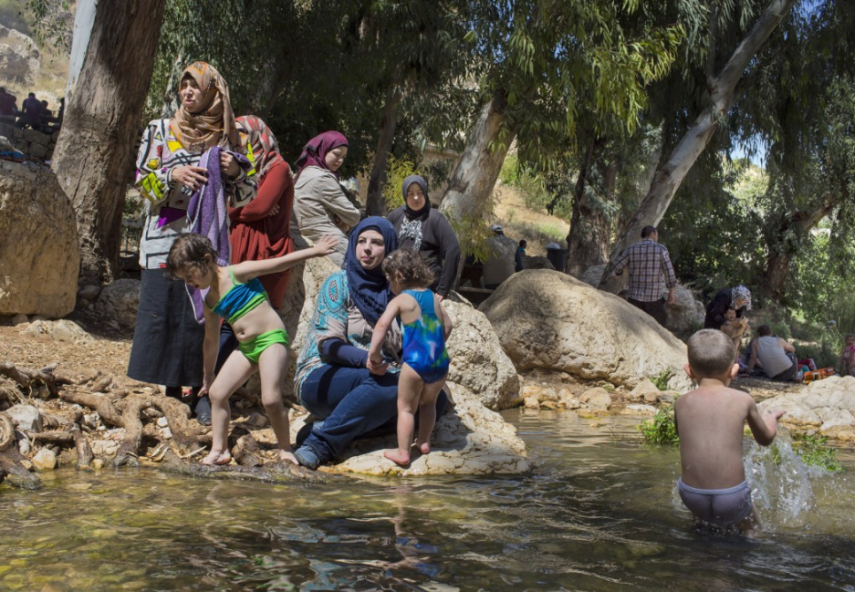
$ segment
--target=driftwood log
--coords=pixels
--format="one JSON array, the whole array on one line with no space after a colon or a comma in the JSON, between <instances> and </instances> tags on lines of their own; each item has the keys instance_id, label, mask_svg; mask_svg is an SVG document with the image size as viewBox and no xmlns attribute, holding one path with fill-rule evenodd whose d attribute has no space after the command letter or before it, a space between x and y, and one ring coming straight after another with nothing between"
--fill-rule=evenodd
<instances>
[{"instance_id":1,"label":"driftwood log","mask_svg":"<svg viewBox=\"0 0 855 592\"><path fill-rule=\"evenodd\" d=\"M112 462L114 467L132 466L155 467L175 473L221 479L254 479L278 482L295 480L329 480L329 476L287 463L265 461L261 447L245 426L234 426L228 443L237 466L211 467L201 465L198 461L211 443L210 429L190 420L190 408L179 400L159 395L116 389L112 374L95 370L81 375L58 369L56 364L35 370L0 361L0 374L17 384L17 389L7 381L0 383L0 405L5 401L9 404L26 403L33 398L48 399L55 397L66 403L81 406L74 409L63 409L62 413L40 409L44 432L18 432L18 439L27 438L33 446L50 446L76 450L78 469L91 467L94 456L86 433L95 431L90 414L95 412L105 426L124 428L124 437ZM10 417L0 411L0 479L18 487L35 488L41 485L38 476L27 470L28 463L18 449L14 425ZM166 418L171 436L156 427L155 422L162 417ZM244 393L238 393L248 401L260 404L257 398Z\"/></svg>"}]
</instances>

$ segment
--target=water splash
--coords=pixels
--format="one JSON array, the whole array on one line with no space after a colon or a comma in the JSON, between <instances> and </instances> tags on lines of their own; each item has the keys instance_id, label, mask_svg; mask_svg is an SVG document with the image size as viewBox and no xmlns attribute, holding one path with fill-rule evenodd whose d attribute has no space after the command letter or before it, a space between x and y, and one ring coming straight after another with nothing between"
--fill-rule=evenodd
<instances>
[{"instance_id":1,"label":"water splash","mask_svg":"<svg viewBox=\"0 0 855 592\"><path fill-rule=\"evenodd\" d=\"M760 447L752 438L744 461L745 471L752 489L753 499L766 529L774 531L778 527L796 528L805 526L809 523L811 515L816 512L816 503L810 474L818 469L806 466L793 449L792 440L787 430L780 430L774 444L768 447Z\"/></svg>"}]
</instances>

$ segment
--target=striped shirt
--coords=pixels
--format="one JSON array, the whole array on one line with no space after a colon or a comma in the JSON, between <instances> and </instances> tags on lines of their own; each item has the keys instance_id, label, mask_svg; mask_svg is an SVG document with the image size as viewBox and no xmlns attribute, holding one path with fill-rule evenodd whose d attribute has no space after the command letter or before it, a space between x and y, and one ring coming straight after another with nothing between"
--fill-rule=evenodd
<instances>
[{"instance_id":1,"label":"striped shirt","mask_svg":"<svg viewBox=\"0 0 855 592\"><path fill-rule=\"evenodd\" d=\"M615 261L615 274L619 275L628 264L629 270L629 298L635 300L643 302L650 302L660 300L666 291L676 286L676 276L666 247L657 243L649 238L647 238L627 248ZM663 283L663 273L666 277Z\"/></svg>"}]
</instances>

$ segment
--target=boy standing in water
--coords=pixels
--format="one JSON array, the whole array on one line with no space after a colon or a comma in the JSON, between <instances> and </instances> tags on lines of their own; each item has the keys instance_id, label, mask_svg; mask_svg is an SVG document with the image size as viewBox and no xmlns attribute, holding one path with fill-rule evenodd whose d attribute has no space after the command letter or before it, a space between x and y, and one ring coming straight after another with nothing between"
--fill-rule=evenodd
<instances>
[{"instance_id":1,"label":"boy standing in water","mask_svg":"<svg viewBox=\"0 0 855 592\"><path fill-rule=\"evenodd\" d=\"M743 462L743 430L746 420L755 439L762 446L769 446L775 438L778 420L784 411L761 413L750 394L729 388L730 382L738 372L732 340L719 330L705 329L694 334L688 341L688 364L685 368L688 375L697 385L696 389L680 397L675 404L675 420L680 441L682 475L676 484L683 503L700 520L722 528L734 525L741 531L749 531L760 526L751 497L751 491L745 477Z\"/></svg>"}]
</instances>

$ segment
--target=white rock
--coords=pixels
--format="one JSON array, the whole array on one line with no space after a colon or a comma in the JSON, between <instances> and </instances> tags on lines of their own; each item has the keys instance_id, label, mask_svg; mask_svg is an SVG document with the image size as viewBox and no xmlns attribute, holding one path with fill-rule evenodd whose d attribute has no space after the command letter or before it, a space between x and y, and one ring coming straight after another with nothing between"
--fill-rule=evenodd
<instances>
[{"instance_id":1,"label":"white rock","mask_svg":"<svg viewBox=\"0 0 855 592\"><path fill-rule=\"evenodd\" d=\"M39 411L35 406L19 404L11 407L5 412L20 431L40 432L44 429L41 415Z\"/></svg>"},{"instance_id":2,"label":"white rock","mask_svg":"<svg viewBox=\"0 0 855 592\"><path fill-rule=\"evenodd\" d=\"M70 202L51 171L40 168L30 171L23 164L8 163L13 167L4 169L0 177L0 274L3 283L0 289L0 314L38 314L59 318L71 312L75 306L80 257L75 213Z\"/></svg>"},{"instance_id":3,"label":"white rock","mask_svg":"<svg viewBox=\"0 0 855 592\"><path fill-rule=\"evenodd\" d=\"M161 433L162 433L163 438L167 440L172 439L173 435L170 428L166 427L167 428L163 428Z\"/></svg>"},{"instance_id":4,"label":"white rock","mask_svg":"<svg viewBox=\"0 0 855 592\"><path fill-rule=\"evenodd\" d=\"M656 414L657 410L656 408L650 405L638 404L629 404L625 408L620 414L635 416L652 416Z\"/></svg>"},{"instance_id":5,"label":"white rock","mask_svg":"<svg viewBox=\"0 0 855 592\"><path fill-rule=\"evenodd\" d=\"M159 417L156 422L158 427L165 428L169 426L168 421L166 417Z\"/></svg>"},{"instance_id":6,"label":"white rock","mask_svg":"<svg viewBox=\"0 0 855 592\"><path fill-rule=\"evenodd\" d=\"M855 377L832 376L823 380L812 382L798 393L788 393L765 400L758 405L763 410L770 409L786 411L785 415L781 418L781 423L806 427L818 427L826 431L841 426L855 426Z\"/></svg>"},{"instance_id":7,"label":"white rock","mask_svg":"<svg viewBox=\"0 0 855 592\"><path fill-rule=\"evenodd\" d=\"M57 464L56 454L51 450L47 448L41 448L32 459L32 462L36 471L40 472L51 471L55 469Z\"/></svg>"},{"instance_id":8,"label":"white rock","mask_svg":"<svg viewBox=\"0 0 855 592\"><path fill-rule=\"evenodd\" d=\"M405 469L386 459L382 455L384 448L393 448L397 445L394 434L384 439L362 440L355 442L344 461L332 467L332 472L347 472L376 475L405 475L523 473L531 471L531 462L526 456L525 445L517 435L515 427L505 422L499 414L484 407L477 396L458 385L451 384L455 407L438 420L432 439L432 452L426 455L414 456L410 465Z\"/></svg>"},{"instance_id":9,"label":"white rock","mask_svg":"<svg viewBox=\"0 0 855 592\"><path fill-rule=\"evenodd\" d=\"M538 398L533 396L529 396L524 398L524 405L526 409L540 409L540 402Z\"/></svg>"},{"instance_id":10,"label":"white rock","mask_svg":"<svg viewBox=\"0 0 855 592\"><path fill-rule=\"evenodd\" d=\"M612 398L608 391L601 387L596 387L583 393L580 398L580 402L587 404L589 408L594 409L607 410L612 404Z\"/></svg>"},{"instance_id":11,"label":"white rock","mask_svg":"<svg viewBox=\"0 0 855 592\"><path fill-rule=\"evenodd\" d=\"M95 341L93 337L73 321L62 319L52 321L39 319L32 322L22 331L22 334L38 337L42 337L64 342L82 343Z\"/></svg>"},{"instance_id":12,"label":"white rock","mask_svg":"<svg viewBox=\"0 0 855 592\"><path fill-rule=\"evenodd\" d=\"M94 456L102 458L111 458L115 456L119 449L119 445L117 442L110 440L93 440L91 443L91 448Z\"/></svg>"},{"instance_id":13,"label":"white rock","mask_svg":"<svg viewBox=\"0 0 855 592\"><path fill-rule=\"evenodd\" d=\"M28 456L31 450L31 444L27 438L21 438L18 442L19 453L23 456Z\"/></svg>"},{"instance_id":14,"label":"white rock","mask_svg":"<svg viewBox=\"0 0 855 592\"><path fill-rule=\"evenodd\" d=\"M614 384L633 386L646 377L654 376L667 369L674 373L671 385L681 390L690 386L682 370L687 358L685 345L651 317L617 296L596 289L566 274L545 270L523 270L503 283L480 307L492 324L504 349L520 372L537 368L566 372L588 380L605 379Z\"/></svg>"},{"instance_id":15,"label":"white rock","mask_svg":"<svg viewBox=\"0 0 855 592\"><path fill-rule=\"evenodd\" d=\"M660 391L649 379L645 378L645 379L640 380L633 390L627 395L628 399L632 401L643 401L648 393L652 393L654 397L658 397ZM656 398L652 399L655 403Z\"/></svg>"}]
</instances>

